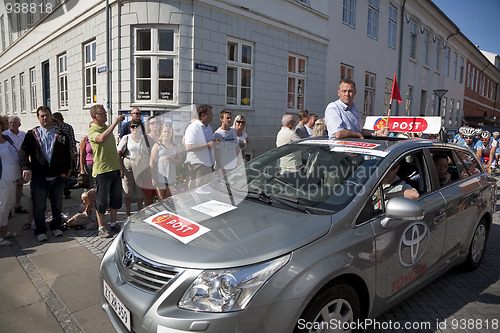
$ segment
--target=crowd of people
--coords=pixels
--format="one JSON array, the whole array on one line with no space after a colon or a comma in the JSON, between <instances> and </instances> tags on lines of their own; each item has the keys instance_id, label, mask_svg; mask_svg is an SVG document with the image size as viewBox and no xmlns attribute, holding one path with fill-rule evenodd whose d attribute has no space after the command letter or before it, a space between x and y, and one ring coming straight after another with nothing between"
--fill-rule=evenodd
<instances>
[{"instance_id":1,"label":"crowd of people","mask_svg":"<svg viewBox=\"0 0 500 333\"><path fill-rule=\"evenodd\" d=\"M19 117L0 117L0 247L12 244L8 239L17 235L8 229L8 220L11 213L29 214L24 229L33 229L37 239L42 242L47 240L48 228L56 238L61 236L65 226L83 226L90 228L97 228L99 237L110 237L110 232L121 230L117 220L117 210L121 208L124 197L126 215L130 215L132 202L135 198L139 210L154 202L155 198L162 200L171 196L173 192L171 187L176 183L178 167L184 164L190 190L199 187L218 177L222 177L244 163L249 140L246 130L246 118L240 114L233 118L231 110L223 109L219 114L220 125L214 132L211 126L214 117L212 106L204 104L197 107L196 116L186 128L181 145L176 142L172 125L162 122L161 117L150 116L144 123L141 110L137 108L131 109L131 119L121 127L117 141L113 133L124 120L124 115L118 116L107 126L107 112L101 104L90 107L90 121L87 135L77 144L72 126L66 123L61 113L54 113L46 106L39 107L36 114L40 125L26 132L18 130L21 125ZM338 86L338 100L328 104L322 119L304 109L298 112L298 121L293 114L285 114L282 118L282 126L276 137L276 145L281 146L304 138L328 135L329 139L390 135L388 128L372 131L363 129L360 113L355 104L356 86L353 80L343 79ZM489 172L498 166L500 133L463 126L453 141L474 151ZM84 186L89 191L82 194L81 210L64 225L61 216L63 198L69 198L72 184L69 180L72 172L85 179ZM21 207L22 185L29 182L31 195L30 207ZM46 219L47 197L51 206L52 218L47 230ZM446 171L443 166L442 182L446 182ZM107 227L104 217L108 212L110 223Z\"/></svg>"}]
</instances>

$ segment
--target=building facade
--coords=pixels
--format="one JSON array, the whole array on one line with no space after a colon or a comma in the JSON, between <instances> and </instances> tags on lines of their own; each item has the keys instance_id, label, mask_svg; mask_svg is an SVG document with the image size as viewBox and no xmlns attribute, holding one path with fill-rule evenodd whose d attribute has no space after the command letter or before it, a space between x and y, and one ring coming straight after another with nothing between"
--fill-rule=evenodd
<instances>
[{"instance_id":1,"label":"building facade","mask_svg":"<svg viewBox=\"0 0 500 333\"><path fill-rule=\"evenodd\" d=\"M467 117L469 102L479 96L465 96L467 68L472 63L480 72L485 58L432 1L384 0L351 0L335 1L313 0L181 0L173 1L93 0L35 0L26 8L18 1L0 10L0 114L20 116L23 131L38 124L35 113L37 106L48 105L53 112L60 111L75 130L78 140L85 135L90 120L89 109L92 104L104 104L112 118L120 113L128 114L133 107L139 107L146 117L160 113L164 121L172 123L179 140L197 105L213 104L215 114L224 109L246 116L250 145L246 151L253 157L272 148L284 114L306 109L323 117L326 105L337 98L337 82L346 76L357 82L356 103L364 115L385 115L388 110L393 77L396 73L404 104L392 104L392 115L441 116L445 127L456 130ZM492 82L500 82L499 70L492 66L483 70ZM499 110L494 101L487 116L493 119ZM440 98L433 92L439 88L448 91ZM488 90L498 99L498 84ZM211 124L214 130L220 125L217 115Z\"/></svg>"}]
</instances>

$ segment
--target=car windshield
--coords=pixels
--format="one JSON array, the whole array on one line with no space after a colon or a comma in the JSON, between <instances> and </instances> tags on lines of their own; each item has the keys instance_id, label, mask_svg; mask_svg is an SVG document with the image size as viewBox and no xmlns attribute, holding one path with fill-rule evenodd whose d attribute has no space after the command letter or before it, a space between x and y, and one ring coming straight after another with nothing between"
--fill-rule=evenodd
<instances>
[{"instance_id":1,"label":"car windshield","mask_svg":"<svg viewBox=\"0 0 500 333\"><path fill-rule=\"evenodd\" d=\"M362 190L364 185L382 159L381 154L364 149L357 150L335 145L315 144L302 144L285 145L256 158L227 176L227 182L235 192L246 193L250 196L255 195L260 197L284 199L295 204L330 211L338 211L344 208Z\"/></svg>"}]
</instances>

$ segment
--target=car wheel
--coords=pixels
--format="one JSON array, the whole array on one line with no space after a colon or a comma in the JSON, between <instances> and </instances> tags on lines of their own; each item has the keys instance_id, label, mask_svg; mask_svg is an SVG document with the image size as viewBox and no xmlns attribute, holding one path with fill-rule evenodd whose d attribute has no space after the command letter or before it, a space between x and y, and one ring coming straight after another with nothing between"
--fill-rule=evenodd
<instances>
[{"instance_id":1,"label":"car wheel","mask_svg":"<svg viewBox=\"0 0 500 333\"><path fill-rule=\"evenodd\" d=\"M312 300L302 315L295 328L294 333L315 332L331 332L340 330L348 332L355 332L359 330L353 329L353 324L359 322L361 311L360 304L358 296L354 289L349 284L340 283L332 286L323 291Z\"/></svg>"},{"instance_id":2,"label":"car wheel","mask_svg":"<svg viewBox=\"0 0 500 333\"><path fill-rule=\"evenodd\" d=\"M485 219L483 217L480 221L474 232L469 249L467 258L463 266L467 270L474 270L478 268L483 257L486 246L488 229Z\"/></svg>"}]
</instances>

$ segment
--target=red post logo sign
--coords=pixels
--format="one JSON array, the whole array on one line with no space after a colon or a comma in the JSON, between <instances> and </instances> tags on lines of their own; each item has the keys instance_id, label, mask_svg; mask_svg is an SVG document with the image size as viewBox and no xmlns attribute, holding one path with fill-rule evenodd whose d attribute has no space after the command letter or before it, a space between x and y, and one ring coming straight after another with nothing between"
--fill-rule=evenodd
<instances>
[{"instance_id":1,"label":"red post logo sign","mask_svg":"<svg viewBox=\"0 0 500 333\"><path fill-rule=\"evenodd\" d=\"M161 230L166 232L175 238L186 244L196 238L210 230L194 222L181 217L174 214L170 212L164 211L144 220L146 222L153 225Z\"/></svg>"},{"instance_id":2,"label":"red post logo sign","mask_svg":"<svg viewBox=\"0 0 500 333\"><path fill-rule=\"evenodd\" d=\"M335 141L331 143L337 145L356 147L363 148L374 148L378 146L378 144L368 143L364 142L348 141Z\"/></svg>"},{"instance_id":3,"label":"red post logo sign","mask_svg":"<svg viewBox=\"0 0 500 333\"><path fill-rule=\"evenodd\" d=\"M389 131L400 132L413 132L418 133L422 132L427 129L428 125L427 121L423 118L419 117L400 117L396 118L389 118L389 123L387 126L387 118L380 118L375 121L373 129L378 131L384 127L389 127Z\"/></svg>"}]
</instances>

